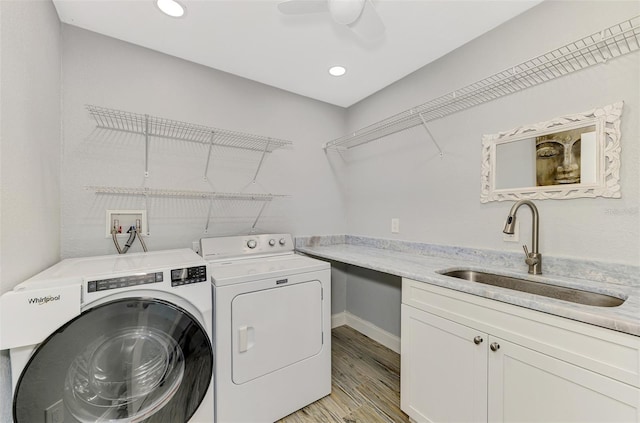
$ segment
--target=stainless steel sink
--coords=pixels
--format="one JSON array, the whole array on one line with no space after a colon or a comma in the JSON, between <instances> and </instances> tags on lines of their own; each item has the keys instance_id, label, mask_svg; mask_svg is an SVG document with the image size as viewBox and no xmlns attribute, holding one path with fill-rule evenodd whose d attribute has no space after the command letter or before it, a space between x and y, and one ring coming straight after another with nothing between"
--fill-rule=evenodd
<instances>
[{"instance_id":1,"label":"stainless steel sink","mask_svg":"<svg viewBox=\"0 0 640 423\"><path fill-rule=\"evenodd\" d=\"M602 294L570 288L546 284L512 277L470 270L455 270L441 274L448 276L475 282L519 291L543 296L586 305L604 307L615 307L624 303L624 299Z\"/></svg>"}]
</instances>

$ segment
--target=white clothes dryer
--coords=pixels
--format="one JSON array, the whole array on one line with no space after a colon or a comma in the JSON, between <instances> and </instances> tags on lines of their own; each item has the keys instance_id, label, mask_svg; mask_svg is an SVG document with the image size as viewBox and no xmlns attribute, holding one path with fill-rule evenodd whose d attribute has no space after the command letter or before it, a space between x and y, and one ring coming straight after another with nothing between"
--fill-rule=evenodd
<instances>
[{"instance_id":1,"label":"white clothes dryer","mask_svg":"<svg viewBox=\"0 0 640 423\"><path fill-rule=\"evenodd\" d=\"M214 419L212 324L212 292L208 276L208 264L192 250L183 249L124 255L66 259L17 286L1 297L1 349L10 349L13 395L13 417L15 423L102 422L175 422L212 423Z\"/></svg>"},{"instance_id":2,"label":"white clothes dryer","mask_svg":"<svg viewBox=\"0 0 640 423\"><path fill-rule=\"evenodd\" d=\"M204 258L210 261L212 281L214 285L214 322L216 421L222 423L271 423L331 393L331 287L329 263L294 253L291 235L276 234L226 237L201 239L201 252Z\"/></svg>"}]
</instances>

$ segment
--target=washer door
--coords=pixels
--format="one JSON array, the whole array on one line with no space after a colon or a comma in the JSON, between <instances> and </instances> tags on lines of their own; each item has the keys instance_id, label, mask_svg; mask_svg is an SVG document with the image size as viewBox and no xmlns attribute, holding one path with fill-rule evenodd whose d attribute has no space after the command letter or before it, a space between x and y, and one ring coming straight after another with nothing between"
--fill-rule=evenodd
<instances>
[{"instance_id":1,"label":"washer door","mask_svg":"<svg viewBox=\"0 0 640 423\"><path fill-rule=\"evenodd\" d=\"M86 311L54 333L38 347L21 375L15 390L13 404L14 420L19 423L54 422L186 422L193 415L202 401L212 380L213 362L212 347L208 336L196 319L183 309L165 301L139 298L128 298L107 303Z\"/></svg>"}]
</instances>

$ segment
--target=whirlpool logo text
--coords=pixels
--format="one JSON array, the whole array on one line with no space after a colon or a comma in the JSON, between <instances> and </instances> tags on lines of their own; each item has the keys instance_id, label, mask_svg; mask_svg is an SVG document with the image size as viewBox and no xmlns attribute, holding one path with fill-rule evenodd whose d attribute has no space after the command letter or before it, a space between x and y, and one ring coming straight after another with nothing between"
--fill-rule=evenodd
<instances>
[{"instance_id":1,"label":"whirlpool logo text","mask_svg":"<svg viewBox=\"0 0 640 423\"><path fill-rule=\"evenodd\" d=\"M42 297L28 299L28 303L31 304L42 305L55 301L59 301L61 297L59 293L58 295L50 295Z\"/></svg>"}]
</instances>

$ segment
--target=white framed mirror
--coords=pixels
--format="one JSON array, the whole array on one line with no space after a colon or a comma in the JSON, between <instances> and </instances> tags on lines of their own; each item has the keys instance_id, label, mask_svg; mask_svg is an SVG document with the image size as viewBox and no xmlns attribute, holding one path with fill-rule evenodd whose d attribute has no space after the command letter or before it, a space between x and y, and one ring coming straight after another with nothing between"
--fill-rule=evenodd
<instances>
[{"instance_id":1,"label":"white framed mirror","mask_svg":"<svg viewBox=\"0 0 640 423\"><path fill-rule=\"evenodd\" d=\"M543 122L527 125L496 134L484 135L482 141L481 202L528 199L567 199L587 197L599 197L620 198L619 170L620 166L620 120L624 102L617 103L581 113L559 117Z\"/></svg>"}]
</instances>

